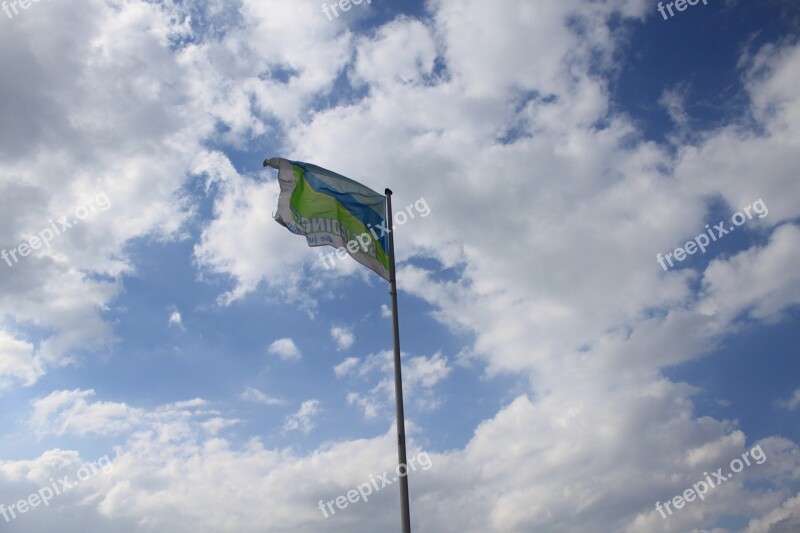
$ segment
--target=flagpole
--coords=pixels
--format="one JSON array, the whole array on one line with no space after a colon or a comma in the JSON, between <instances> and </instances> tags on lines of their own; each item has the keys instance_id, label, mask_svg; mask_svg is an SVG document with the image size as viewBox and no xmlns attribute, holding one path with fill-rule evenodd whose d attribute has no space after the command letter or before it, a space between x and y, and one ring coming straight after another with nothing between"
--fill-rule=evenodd
<instances>
[{"instance_id":1,"label":"flagpole","mask_svg":"<svg viewBox=\"0 0 800 533\"><path fill-rule=\"evenodd\" d=\"M404 474L400 478L402 525L402 533L411 533L408 481L408 473L405 436L400 346L395 261L393 230L392 203L391 205L392 190L385 188L386 199L387 219L390 230L388 234L389 252L390 293L392 301L392 311L394 342L394 366L398 447L398 468L403 464Z\"/></svg>"}]
</instances>

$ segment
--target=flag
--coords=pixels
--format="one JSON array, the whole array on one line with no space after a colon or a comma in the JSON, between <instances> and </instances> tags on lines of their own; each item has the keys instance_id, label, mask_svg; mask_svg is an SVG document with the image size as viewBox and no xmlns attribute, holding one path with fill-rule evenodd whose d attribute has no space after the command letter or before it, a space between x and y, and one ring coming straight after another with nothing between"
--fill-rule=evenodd
<instances>
[{"instance_id":1,"label":"flag","mask_svg":"<svg viewBox=\"0 0 800 533\"><path fill-rule=\"evenodd\" d=\"M338 249L344 248L350 256L389 281L389 253L388 234L390 230L386 223L386 197L353 180L312 164L279 158L265 160L264 165L278 169L280 193L275 220L294 233L306 237L309 246L332 246Z\"/></svg>"}]
</instances>

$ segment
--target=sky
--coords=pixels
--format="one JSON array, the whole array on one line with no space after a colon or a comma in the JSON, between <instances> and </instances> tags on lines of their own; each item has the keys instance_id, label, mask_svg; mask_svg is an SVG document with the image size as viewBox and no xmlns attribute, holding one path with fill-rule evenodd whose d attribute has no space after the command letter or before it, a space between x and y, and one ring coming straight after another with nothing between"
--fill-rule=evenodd
<instances>
[{"instance_id":1,"label":"sky","mask_svg":"<svg viewBox=\"0 0 800 533\"><path fill-rule=\"evenodd\" d=\"M366 0L347 9L313 0L18 0L0 4L0 521L0 532L161 532L336 532L400 530L390 301L387 282L349 257L324 266L316 249L272 220L278 200L277 172L261 165L270 156L311 162L378 190L393 189L393 207L416 215L394 227L412 530L442 532L786 533L800 531L800 148L800 4L791 0L705 0L658 3L648 0Z\"/></svg>"}]
</instances>

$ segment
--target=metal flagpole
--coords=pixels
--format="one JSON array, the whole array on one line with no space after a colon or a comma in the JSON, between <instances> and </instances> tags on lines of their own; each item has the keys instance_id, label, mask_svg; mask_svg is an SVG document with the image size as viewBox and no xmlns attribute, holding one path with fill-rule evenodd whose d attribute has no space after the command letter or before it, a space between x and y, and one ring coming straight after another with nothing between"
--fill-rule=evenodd
<instances>
[{"instance_id":1,"label":"metal flagpole","mask_svg":"<svg viewBox=\"0 0 800 533\"><path fill-rule=\"evenodd\" d=\"M392 191L386 187L385 191L386 197L387 221L390 231L388 235L389 250L390 293L392 301L392 309L394 344L394 365L398 446L398 470L401 464L404 471L400 479L402 526L403 533L411 533L408 482L407 476L408 472L405 437L401 365L399 329L397 295L393 230L392 204L391 203Z\"/></svg>"}]
</instances>

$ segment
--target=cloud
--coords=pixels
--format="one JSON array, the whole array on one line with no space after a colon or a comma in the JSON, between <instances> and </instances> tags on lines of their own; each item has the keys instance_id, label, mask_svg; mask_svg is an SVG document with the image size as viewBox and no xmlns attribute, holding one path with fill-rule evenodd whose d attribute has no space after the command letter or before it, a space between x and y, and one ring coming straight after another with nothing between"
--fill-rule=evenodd
<instances>
[{"instance_id":1,"label":"cloud","mask_svg":"<svg viewBox=\"0 0 800 533\"><path fill-rule=\"evenodd\" d=\"M375 401L374 399L368 396L363 396L359 393L351 392L347 394L347 401L348 405L357 405L362 411L365 420L372 420L378 418L383 408L380 402Z\"/></svg>"},{"instance_id":2,"label":"cloud","mask_svg":"<svg viewBox=\"0 0 800 533\"><path fill-rule=\"evenodd\" d=\"M314 419L320 412L320 407L321 403L317 400L312 399L303 402L297 412L287 417L283 427L284 432L297 431L307 434L316 426Z\"/></svg>"},{"instance_id":3,"label":"cloud","mask_svg":"<svg viewBox=\"0 0 800 533\"><path fill-rule=\"evenodd\" d=\"M429 388L433 387L448 376L452 369L448 365L447 358L443 356L441 352L438 352L429 358L423 357L415 357L410 359L405 366L405 372L410 386L415 387Z\"/></svg>"},{"instance_id":4,"label":"cloud","mask_svg":"<svg viewBox=\"0 0 800 533\"><path fill-rule=\"evenodd\" d=\"M200 423L201 427L208 433L212 435L216 435L225 429L241 423L241 420L229 419L219 417L215 417Z\"/></svg>"},{"instance_id":5,"label":"cloud","mask_svg":"<svg viewBox=\"0 0 800 533\"><path fill-rule=\"evenodd\" d=\"M664 89L657 103L664 108L673 124L675 129L670 135L670 141L678 145L687 143L691 136L693 121L691 116L687 110L687 102L690 98L691 86L687 83L681 83L674 87L668 89Z\"/></svg>"},{"instance_id":6,"label":"cloud","mask_svg":"<svg viewBox=\"0 0 800 533\"><path fill-rule=\"evenodd\" d=\"M311 262L307 247L283 227L273 221L271 215L277 204L278 192L277 181L258 182L249 177L238 175L234 169L216 170L217 159L222 158L226 167L231 164L222 155L210 161L198 163L198 171L208 172L213 174L224 173L225 179L217 184L219 193L215 201L215 217L204 229L200 241L195 247L194 253L201 268L209 273L222 273L233 277L237 282L235 288L221 295L218 300L222 305L227 305L253 291L266 276L270 285L289 302L300 304L312 314L316 306L314 300L298 290L297 286L302 278L304 260ZM260 246L243 248L238 241L230 241L231 234L239 234L242 242L259 242Z\"/></svg>"},{"instance_id":7,"label":"cloud","mask_svg":"<svg viewBox=\"0 0 800 533\"><path fill-rule=\"evenodd\" d=\"M788 406L790 410L795 410L799 405L800 407L800 389L796 389L798 390L795 390L793 396L788 402Z\"/></svg>"},{"instance_id":8,"label":"cloud","mask_svg":"<svg viewBox=\"0 0 800 533\"><path fill-rule=\"evenodd\" d=\"M180 401L164 405L159 409L166 410L181 410L198 407L203 407L209 405L209 402L200 398L195 398L190 400Z\"/></svg>"},{"instance_id":9,"label":"cloud","mask_svg":"<svg viewBox=\"0 0 800 533\"><path fill-rule=\"evenodd\" d=\"M189 419L193 417L205 417L216 413L212 411L204 411L197 409L207 405L206 401L199 398L158 406L151 413L123 402L93 401L96 394L94 390L73 389L56 391L32 401L32 412L29 423L36 435L42 437L49 435L62 436L66 435L85 436L89 435L118 436L149 425ZM208 429L227 427L238 421L232 420L228 423L219 418L208 422Z\"/></svg>"},{"instance_id":10,"label":"cloud","mask_svg":"<svg viewBox=\"0 0 800 533\"><path fill-rule=\"evenodd\" d=\"M247 387L239 396L239 400L256 403L268 406L281 405L285 403L285 401L268 396L259 390L252 387Z\"/></svg>"},{"instance_id":11,"label":"cloud","mask_svg":"<svg viewBox=\"0 0 800 533\"><path fill-rule=\"evenodd\" d=\"M94 390L76 389L57 391L34 401L31 423L36 433L41 436L51 434L61 436L66 434L85 435L89 434L106 435L113 435L125 432L141 422L143 414L141 410L131 408L124 403L108 402L91 402L90 399L96 394Z\"/></svg>"},{"instance_id":12,"label":"cloud","mask_svg":"<svg viewBox=\"0 0 800 533\"><path fill-rule=\"evenodd\" d=\"M364 381L378 377L378 382L365 392L348 392L347 401L349 405L356 405L362 408L365 419L373 419L379 416L392 417L394 412L395 391L394 376L394 359L393 352L387 350L375 354L371 354L362 360L354 357L349 358L333 368L337 378L349 377L354 380ZM412 357L402 354L404 396L408 402L412 401L423 410L434 410L442 404L435 392L436 386L449 375L452 369L440 351L429 357L421 356Z\"/></svg>"},{"instance_id":13,"label":"cloud","mask_svg":"<svg viewBox=\"0 0 800 533\"><path fill-rule=\"evenodd\" d=\"M4 528L10 531L20 531L43 532L54 527L59 519L58 515L66 510L67 521L85 531L97 530L99 516L94 508L99 498L108 492L113 483L115 466L110 453L100 457L83 458L77 451L55 449L46 451L35 459L15 461L0 461L0 494L5 502L17 501L21 498L28 499L32 494L40 498L36 507L30 506L23 515L18 505L13 512L10 505L5 506Z\"/></svg>"},{"instance_id":14,"label":"cloud","mask_svg":"<svg viewBox=\"0 0 800 533\"><path fill-rule=\"evenodd\" d=\"M332 327L330 333L337 346L337 350L344 350L350 348L353 344L355 340L355 336L349 329L340 327Z\"/></svg>"},{"instance_id":15,"label":"cloud","mask_svg":"<svg viewBox=\"0 0 800 533\"><path fill-rule=\"evenodd\" d=\"M800 493L794 497L785 501L777 508L773 509L761 518L752 520L745 531L745 533L791 533L800 529Z\"/></svg>"},{"instance_id":16,"label":"cloud","mask_svg":"<svg viewBox=\"0 0 800 533\"><path fill-rule=\"evenodd\" d=\"M557 515L559 530L592 531L597 523L609 524L610 529L635 533L689 530L708 513L727 515L734 506L740 515L758 517L749 531L768 531L762 524L789 525L796 503L781 487L800 472L800 448L786 439L767 438L757 442L768 459L761 465L750 465L700 506L687 506L666 523L654 509L654 502L679 494L697 480L698 471L714 471L742 453L745 435L721 421L694 418L692 402L684 400L689 387L664 380L643 390L632 384L603 395L605 402L563 391L535 400L520 394L479 426L464 447L439 453L429 452L434 466L429 471L412 473L412 509L429 528L445 531L546 531ZM60 506L36 511L42 526L32 531L44 531L55 524L82 524L85 531L102 530L101 524L120 524L118 530L134 532L145 518L152 527L176 532L225 530L257 531L267 518L275 532L352 531L352 522L326 520L316 507L319 500L327 501L369 480L364 474L391 471L396 464L394 427L375 437L326 443L301 454L291 447L266 448L258 438L233 441L213 435L236 421L175 409L174 405L147 409L129 406L141 415L115 446L112 472L83 483L72 499L59 500ZM36 490L58 473L73 475L83 458L75 451L51 450L32 460L0 461L0 501L13 501ZM357 520L370 520L376 530L396 528L396 500L377 496L357 509ZM317 400L307 400L287 420L287 431L310 431L321 407ZM408 457L417 453L419 427L408 423ZM88 407L107 404L83 395ZM463 512L452 515L442 511L460 506ZM190 400L181 405L206 406ZM752 488L741 482L752 479Z\"/></svg>"},{"instance_id":17,"label":"cloud","mask_svg":"<svg viewBox=\"0 0 800 533\"><path fill-rule=\"evenodd\" d=\"M176 327L185 332L185 328L183 324L181 315L179 311L175 310L170 315L168 323L170 327Z\"/></svg>"},{"instance_id":18,"label":"cloud","mask_svg":"<svg viewBox=\"0 0 800 533\"><path fill-rule=\"evenodd\" d=\"M792 397L787 400L781 400L777 402L778 405L784 407L790 411L793 411L800 407L800 387L793 392Z\"/></svg>"},{"instance_id":19,"label":"cloud","mask_svg":"<svg viewBox=\"0 0 800 533\"><path fill-rule=\"evenodd\" d=\"M177 56L167 51L159 33L169 25L170 16L155 5L125 1L117 6L83 3L76 13L54 5L22 13L1 32L0 47L14 52L0 56L0 69L16 80L0 87L5 101L17 103L6 107L0 139L0 198L4 199L0 219L0 248L8 250L52 226L50 221L66 216L70 229L59 234L51 243L0 274L0 314L10 317L15 324L36 325L34 358L42 364L27 371L22 380L29 382L53 367L80 363L113 343L113 333L105 314L122 290L122 276L135 271L126 244L130 239L145 237L166 242L177 238L184 223L192 214L192 208L179 191L188 175L190 158L204 151L199 141L213 126L213 119L203 117L174 82L188 73ZM110 207L72 225L79 208L106 191ZM151 68L141 69L126 58L133 48ZM123 87L110 81L124 78L131 82ZM155 30L149 35L141 31L142 23ZM50 177L56 173L66 177L55 183ZM70 31L59 31L65 21L70 25ZM104 43L102 52L89 43Z\"/></svg>"},{"instance_id":20,"label":"cloud","mask_svg":"<svg viewBox=\"0 0 800 533\"><path fill-rule=\"evenodd\" d=\"M279 356L282 360L295 360L301 358L301 353L291 338L282 338L273 342L268 349L268 353Z\"/></svg>"},{"instance_id":21,"label":"cloud","mask_svg":"<svg viewBox=\"0 0 800 533\"><path fill-rule=\"evenodd\" d=\"M0 389L8 386L16 380L26 385L31 385L36 382L38 378L44 374L43 362L35 354L34 346L27 342L16 339L9 333L0 328Z\"/></svg>"},{"instance_id":22,"label":"cloud","mask_svg":"<svg viewBox=\"0 0 800 533\"><path fill-rule=\"evenodd\" d=\"M359 358L355 357L349 357L338 365L334 366L334 372L337 378L341 378L357 368L360 362Z\"/></svg>"},{"instance_id":23,"label":"cloud","mask_svg":"<svg viewBox=\"0 0 800 533\"><path fill-rule=\"evenodd\" d=\"M268 449L256 438L238 445L219 437L209 437L199 420L160 421L131 434L126 441L115 447L112 472L91 478L47 507L41 507L25 515L25 531L51 531L59 524L79 524L82 531L103 531L103 524L113 523L114 530L133 533L144 526L182 533L192 531L261 531L269 520L271 532L309 532L327 529L344 532L352 529L348 523L326 521L316 506L320 499L329 500L370 479L364 473L378 473L394 469L396 457L389 453L396 438L389 432L370 438L323 446L310 455L299 455L290 448ZM0 496L3 501L15 501L49 483L50 478L73 476L84 459L76 451L52 450L35 459L20 461L0 461ZM391 511L397 507L393 498L375 498L362 510L374 516L376 527L389 530L398 521ZM412 443L409 447L409 458L418 450ZM236 508L236 514L220 510Z\"/></svg>"},{"instance_id":24,"label":"cloud","mask_svg":"<svg viewBox=\"0 0 800 533\"><path fill-rule=\"evenodd\" d=\"M776 229L765 247L754 247L725 260L714 260L705 271L702 281L704 298L698 304L699 311L706 315L715 315L730 321L740 313L745 313L754 319L774 322L782 319L784 311L800 304L800 272L790 266L800 261L800 227L788 223Z\"/></svg>"}]
</instances>

